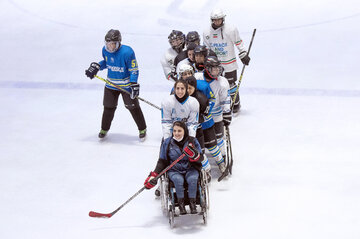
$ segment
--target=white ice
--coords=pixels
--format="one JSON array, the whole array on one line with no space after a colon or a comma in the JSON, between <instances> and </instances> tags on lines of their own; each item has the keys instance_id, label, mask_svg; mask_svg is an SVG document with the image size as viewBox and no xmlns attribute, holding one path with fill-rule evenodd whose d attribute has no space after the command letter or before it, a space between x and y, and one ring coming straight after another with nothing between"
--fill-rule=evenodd
<instances>
[{"instance_id":1,"label":"white ice","mask_svg":"<svg viewBox=\"0 0 360 239\"><path fill-rule=\"evenodd\" d=\"M179 1L119 1L79 0L75 1L5 0L0 2L0 73L0 133L0 238L36 238L185 238L302 239L306 238L349 239L360 238L360 146L360 83L359 79L360 5L356 0L333 1L329 0L307 1L264 0L244 1L187 0ZM254 27L258 30L250 55L252 59L245 71L241 86L242 113L233 120L230 129L235 159L233 176L219 183L213 180L210 187L210 210L208 225L204 227L200 218L178 219L174 229L170 229L166 217L161 213L159 200L155 200L153 190L143 192L110 219L95 219L88 216L89 211L111 212L141 188L145 178L154 167L157 159L161 137L160 111L141 102L148 127L148 139L143 143L138 142L137 129L130 115L120 102L109 136L103 141L98 140L102 110L103 83L96 79L90 80L83 75L90 62L100 60L104 36L108 29L117 28L123 33L123 44L128 44L135 50L140 69L141 96L158 105L172 87L163 75L159 60L168 45L167 36L172 29L202 32L209 24L209 13L214 6L222 6L227 14L226 21L237 26L247 47Z\"/></svg>"}]
</instances>

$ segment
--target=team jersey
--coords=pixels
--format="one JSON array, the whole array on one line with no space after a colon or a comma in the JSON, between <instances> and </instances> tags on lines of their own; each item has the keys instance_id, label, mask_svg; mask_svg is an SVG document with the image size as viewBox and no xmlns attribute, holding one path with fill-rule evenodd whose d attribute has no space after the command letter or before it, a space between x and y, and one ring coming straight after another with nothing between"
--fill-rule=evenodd
<instances>
[{"instance_id":1,"label":"team jersey","mask_svg":"<svg viewBox=\"0 0 360 239\"><path fill-rule=\"evenodd\" d=\"M215 52L222 65L224 68L224 72L230 72L236 70L238 67L236 60L236 56L234 47L235 45L240 52L246 51L244 44L242 40L239 35L238 29L235 27L227 24L223 24L225 25L215 30L210 26L209 28L205 29L203 34L204 44L208 47Z\"/></svg>"},{"instance_id":2,"label":"team jersey","mask_svg":"<svg viewBox=\"0 0 360 239\"><path fill-rule=\"evenodd\" d=\"M102 53L104 60L99 62L100 66L100 70L108 69L107 77L110 82L129 91L130 82L137 83L139 71L138 70L138 65L136 59L135 54L133 50L130 46L125 45L121 45L119 49L112 53L108 52L103 46ZM115 90L120 90L116 88L106 83L106 87Z\"/></svg>"},{"instance_id":3,"label":"team jersey","mask_svg":"<svg viewBox=\"0 0 360 239\"><path fill-rule=\"evenodd\" d=\"M214 123L214 121L212 115L213 109L215 105L215 101L216 101L215 95L210 86L206 81L202 80L198 80L197 76L195 75L199 74L197 72L194 76L197 80L197 90L204 94L209 100L209 112L207 116L204 116L204 122L201 123L203 129L207 129L211 127ZM200 76L202 75L201 73Z\"/></svg>"},{"instance_id":4,"label":"team jersey","mask_svg":"<svg viewBox=\"0 0 360 239\"><path fill-rule=\"evenodd\" d=\"M175 58L178 54L173 48L169 48L165 53L163 57L160 62L161 62L165 76L168 80L172 80L172 78L170 76L171 72L175 72L176 69L174 64L174 60Z\"/></svg>"},{"instance_id":5,"label":"team jersey","mask_svg":"<svg viewBox=\"0 0 360 239\"><path fill-rule=\"evenodd\" d=\"M193 97L189 96L185 101L181 103L176 99L175 95L171 95L162 101L161 108L162 127L163 133L163 138L165 139L172 136L172 126L175 121L181 121L185 122L188 128L190 136L195 137L196 135L196 131L198 126L199 112L199 104L197 100Z\"/></svg>"},{"instance_id":6,"label":"team jersey","mask_svg":"<svg viewBox=\"0 0 360 239\"><path fill-rule=\"evenodd\" d=\"M212 79L210 82L206 81L204 74L205 73L195 73L195 75L194 75L197 80L199 86L199 83L205 87L206 83L209 85L215 97L215 104L211 112L214 120L215 122L219 122L222 121L222 114L226 112L230 112L230 105L231 101L229 91L230 88L227 79L224 77L220 76L216 79Z\"/></svg>"}]
</instances>

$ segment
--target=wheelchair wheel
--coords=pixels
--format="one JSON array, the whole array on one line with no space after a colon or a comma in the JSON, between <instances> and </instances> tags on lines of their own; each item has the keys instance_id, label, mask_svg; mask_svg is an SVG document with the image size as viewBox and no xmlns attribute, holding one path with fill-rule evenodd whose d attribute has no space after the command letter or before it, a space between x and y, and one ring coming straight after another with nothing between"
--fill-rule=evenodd
<instances>
[{"instance_id":1,"label":"wheelchair wheel","mask_svg":"<svg viewBox=\"0 0 360 239\"><path fill-rule=\"evenodd\" d=\"M174 228L175 221L174 220L174 210L172 210L172 207L170 207L169 212L169 220L170 228Z\"/></svg>"},{"instance_id":2,"label":"wheelchair wheel","mask_svg":"<svg viewBox=\"0 0 360 239\"><path fill-rule=\"evenodd\" d=\"M203 218L204 225L207 225L207 212L205 212L207 211L203 212L203 216L202 214Z\"/></svg>"},{"instance_id":3,"label":"wheelchair wheel","mask_svg":"<svg viewBox=\"0 0 360 239\"><path fill-rule=\"evenodd\" d=\"M165 176L161 176L163 177L160 177L160 191L161 205L163 212L166 216L169 216L168 203L168 197L167 182L167 178L166 180Z\"/></svg>"}]
</instances>

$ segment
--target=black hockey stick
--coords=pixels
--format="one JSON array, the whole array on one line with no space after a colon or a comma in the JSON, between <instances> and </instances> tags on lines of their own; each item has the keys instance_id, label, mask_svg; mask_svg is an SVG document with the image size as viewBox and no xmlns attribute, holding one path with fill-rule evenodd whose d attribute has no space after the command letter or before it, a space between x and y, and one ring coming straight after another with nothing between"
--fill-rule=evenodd
<instances>
[{"instance_id":1,"label":"black hockey stick","mask_svg":"<svg viewBox=\"0 0 360 239\"><path fill-rule=\"evenodd\" d=\"M243 75L246 65L244 63L242 69L239 79L239 83L237 85L236 91L234 96L232 100L231 106L231 110L233 109L234 105L239 89L239 87L241 83ZM251 47L256 33L256 29L254 29L247 53L248 56L250 53Z\"/></svg>"},{"instance_id":2,"label":"black hockey stick","mask_svg":"<svg viewBox=\"0 0 360 239\"><path fill-rule=\"evenodd\" d=\"M114 84L108 80L101 77L97 75L94 76L99 79L116 88L128 94L129 94L131 93L127 91L121 87L118 86ZM138 96L136 97L139 101L140 100L160 110L162 109L158 106Z\"/></svg>"},{"instance_id":3,"label":"black hockey stick","mask_svg":"<svg viewBox=\"0 0 360 239\"><path fill-rule=\"evenodd\" d=\"M100 213L92 211L89 212L89 216L91 217L102 218L110 218L121 209L128 203L141 193L146 187L144 186L132 196L124 203L119 207L112 212L110 213ZM184 154L183 154L172 163L163 170L163 171L158 174L158 176L151 180L157 180L170 169L177 163L186 155Z\"/></svg>"}]
</instances>

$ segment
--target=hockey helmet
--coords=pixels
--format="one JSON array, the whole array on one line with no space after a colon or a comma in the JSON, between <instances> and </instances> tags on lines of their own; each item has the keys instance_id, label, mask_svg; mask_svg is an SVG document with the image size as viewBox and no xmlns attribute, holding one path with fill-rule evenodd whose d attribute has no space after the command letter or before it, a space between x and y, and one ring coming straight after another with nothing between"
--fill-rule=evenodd
<instances>
[{"instance_id":1,"label":"hockey helmet","mask_svg":"<svg viewBox=\"0 0 360 239\"><path fill-rule=\"evenodd\" d=\"M179 53L184 47L185 41L185 35L180 31L176 30L172 30L168 37L169 42L172 48Z\"/></svg>"},{"instance_id":2,"label":"hockey helmet","mask_svg":"<svg viewBox=\"0 0 360 239\"><path fill-rule=\"evenodd\" d=\"M210 16L211 20L222 19L224 19L226 15L224 13L222 9L218 8L216 9L215 9L211 12Z\"/></svg>"},{"instance_id":3,"label":"hockey helmet","mask_svg":"<svg viewBox=\"0 0 360 239\"><path fill-rule=\"evenodd\" d=\"M184 63L180 65L179 68L179 75L182 76L183 76L184 73L190 72L192 76L194 74L194 70L193 67L185 63Z\"/></svg>"},{"instance_id":4,"label":"hockey helmet","mask_svg":"<svg viewBox=\"0 0 360 239\"><path fill-rule=\"evenodd\" d=\"M122 38L121 35L120 31L118 30L110 29L105 36L105 47L108 52L112 53L116 51L120 48ZM115 43L115 47L114 45Z\"/></svg>"},{"instance_id":5,"label":"hockey helmet","mask_svg":"<svg viewBox=\"0 0 360 239\"><path fill-rule=\"evenodd\" d=\"M213 56L208 56L207 58L206 56L204 63L204 67L208 75L213 78L216 78L222 74L222 69L223 69L220 63L220 62L217 57Z\"/></svg>"},{"instance_id":6,"label":"hockey helmet","mask_svg":"<svg viewBox=\"0 0 360 239\"><path fill-rule=\"evenodd\" d=\"M188 43L193 42L199 44L200 44L200 36L198 32L196 31L190 31L186 36L186 44L190 44Z\"/></svg>"},{"instance_id":7,"label":"hockey helmet","mask_svg":"<svg viewBox=\"0 0 360 239\"><path fill-rule=\"evenodd\" d=\"M194 55L201 54L205 57L207 56L208 51L205 45L201 45L197 46L194 50L194 54L196 54Z\"/></svg>"}]
</instances>

